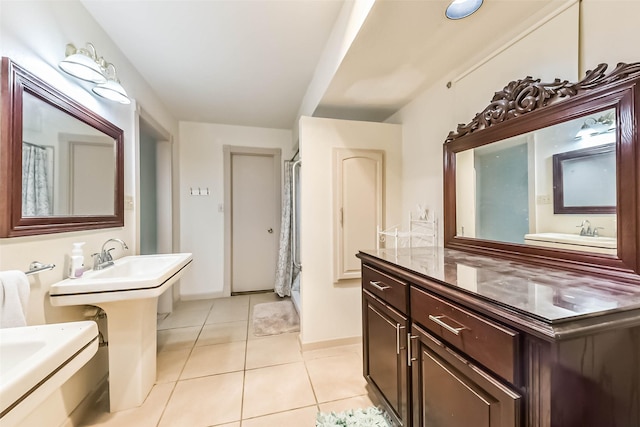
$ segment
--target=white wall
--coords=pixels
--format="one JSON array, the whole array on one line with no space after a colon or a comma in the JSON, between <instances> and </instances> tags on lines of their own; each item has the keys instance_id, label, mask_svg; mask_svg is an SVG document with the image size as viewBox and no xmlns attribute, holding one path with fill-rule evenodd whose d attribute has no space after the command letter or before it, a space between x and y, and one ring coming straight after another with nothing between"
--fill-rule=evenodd
<instances>
[{"instance_id":1,"label":"white wall","mask_svg":"<svg viewBox=\"0 0 640 427\"><path fill-rule=\"evenodd\" d=\"M61 72L57 65L64 57L66 43L73 43L79 47L91 40L98 52L116 65L123 85L131 96L141 103L165 128L175 132L178 123L168 113L144 80L130 64L82 5L75 1L58 2L46 1L2 1L0 19L0 35L2 53L88 108L94 111L124 130L125 182L125 194L132 196L136 193L134 179L136 134L134 120L136 103L126 106L95 97L90 86ZM135 208L125 211L125 225L121 228L63 233L38 236L0 239L0 270L26 270L33 260L56 264L56 269L31 277L31 291L27 321L30 325L83 319L81 307L52 307L49 302L48 292L50 285L64 278L63 269L65 254L70 253L72 242L85 241L84 252L87 259L91 253L98 251L105 240L116 236L130 244L129 254L136 252ZM98 355L65 385L61 392L55 394L49 399L45 413L35 412L31 418L32 425L41 425L44 418L49 425L59 425L66 417L108 371L105 349L101 349ZM122 255L118 248L116 256Z\"/></svg>"},{"instance_id":2,"label":"white wall","mask_svg":"<svg viewBox=\"0 0 640 427\"><path fill-rule=\"evenodd\" d=\"M640 16L640 0L582 0L580 43L580 77L584 76L587 70L593 69L600 63L608 63L610 72L618 62L630 63L640 61L640 45L636 42L638 38L638 16Z\"/></svg>"},{"instance_id":3,"label":"white wall","mask_svg":"<svg viewBox=\"0 0 640 427\"><path fill-rule=\"evenodd\" d=\"M346 280L334 284L332 271L333 253L332 238L333 234L332 187L332 148L372 149L385 150L384 191L384 215L386 224L401 223L402 212L400 208L401 192L401 127L397 125L306 117L300 119L300 152L302 161L301 176L301 335L300 339L303 345L311 345L334 340L348 339L361 336L361 300L360 279Z\"/></svg>"},{"instance_id":4,"label":"white wall","mask_svg":"<svg viewBox=\"0 0 640 427\"><path fill-rule=\"evenodd\" d=\"M634 62L640 60L640 46L631 42L637 39L637 18L640 14L640 0L584 0L578 4L574 4L547 22L541 22L525 37L485 58L476 58L478 65L467 65L468 73L455 70L426 91L388 120L387 122L403 124L403 204L403 211L411 210L419 200L426 200L428 206L442 216L442 144L448 133L455 129L458 123L467 123L490 102L494 92L502 89L509 81L523 78L528 75L547 81L557 77L571 81L577 81L583 77L588 69L592 69L600 63L608 63L610 72L617 62ZM446 83L453 81L452 88L446 89ZM608 223L608 229L616 229Z\"/></svg>"},{"instance_id":5,"label":"white wall","mask_svg":"<svg viewBox=\"0 0 640 427\"><path fill-rule=\"evenodd\" d=\"M224 204L223 145L282 149L282 160L288 160L293 156L290 130L273 129L189 122L180 122L180 162L181 250L193 253L194 261L181 280L180 290L182 299L191 299L230 296L230 289L224 289L224 216L229 212L224 206L224 214L218 211L219 205ZM188 190L192 187L210 188L210 196L191 196Z\"/></svg>"},{"instance_id":6,"label":"white wall","mask_svg":"<svg viewBox=\"0 0 640 427\"><path fill-rule=\"evenodd\" d=\"M544 23L538 23L533 31L526 31L524 36L514 43L503 47L484 58L476 58L477 65L469 64L461 70L451 70L451 73L426 91L388 120L393 123L402 123L403 129L402 179L403 191L402 211L410 211L421 200L441 218L443 214L443 143L449 132L456 129L457 123L469 123L478 111L482 111L489 103L495 91L501 90L509 81L521 79L529 75L552 81L555 76L575 81L578 73L578 35L579 7L576 3ZM447 82L452 82L451 88L447 88ZM441 232L444 221L440 221Z\"/></svg>"}]
</instances>

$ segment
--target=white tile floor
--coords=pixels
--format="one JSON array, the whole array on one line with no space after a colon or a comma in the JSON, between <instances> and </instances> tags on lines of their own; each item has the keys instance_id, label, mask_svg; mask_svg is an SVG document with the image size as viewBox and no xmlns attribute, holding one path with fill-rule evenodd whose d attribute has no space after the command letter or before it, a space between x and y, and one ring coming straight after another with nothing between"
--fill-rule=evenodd
<instances>
[{"instance_id":1,"label":"white tile floor","mask_svg":"<svg viewBox=\"0 0 640 427\"><path fill-rule=\"evenodd\" d=\"M317 411L340 411L374 405L367 392L362 374L362 351L360 345L344 346L304 352L300 351L297 333L258 337L252 334L251 315L252 307L257 303L279 300L274 293L266 293L211 300L180 302L171 315L159 320L157 381L143 405L136 409L109 414L107 397L101 399L83 421L81 426L156 427L205 427L210 426L233 427L313 427Z\"/></svg>"}]
</instances>

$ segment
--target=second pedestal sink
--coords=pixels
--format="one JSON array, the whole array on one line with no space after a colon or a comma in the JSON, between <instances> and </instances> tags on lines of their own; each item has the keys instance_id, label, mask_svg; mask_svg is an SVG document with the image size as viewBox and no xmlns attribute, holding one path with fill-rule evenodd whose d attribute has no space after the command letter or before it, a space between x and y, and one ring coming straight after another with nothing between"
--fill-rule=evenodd
<instances>
[{"instance_id":1,"label":"second pedestal sink","mask_svg":"<svg viewBox=\"0 0 640 427\"><path fill-rule=\"evenodd\" d=\"M566 249L605 254L617 255L617 239L613 237L585 236L576 234L554 233L548 233L540 233L526 234L524 237L526 244L556 248Z\"/></svg>"},{"instance_id":2,"label":"second pedestal sink","mask_svg":"<svg viewBox=\"0 0 640 427\"><path fill-rule=\"evenodd\" d=\"M94 305L103 309L107 315L108 335L110 412L133 408L141 405L154 384L156 376L157 306L158 297L175 283L192 261L192 253L129 256L116 260L113 266L100 270L86 272L81 278L65 280L50 286L50 299L53 306L84 305Z\"/></svg>"}]
</instances>

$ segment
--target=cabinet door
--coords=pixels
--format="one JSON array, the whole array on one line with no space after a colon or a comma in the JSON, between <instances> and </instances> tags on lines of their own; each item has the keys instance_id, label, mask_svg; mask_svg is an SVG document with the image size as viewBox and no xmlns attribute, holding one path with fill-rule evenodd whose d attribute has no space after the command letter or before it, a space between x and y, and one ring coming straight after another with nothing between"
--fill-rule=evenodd
<instances>
[{"instance_id":1,"label":"cabinet door","mask_svg":"<svg viewBox=\"0 0 640 427\"><path fill-rule=\"evenodd\" d=\"M480 367L471 363L425 331L414 325L412 329L411 343L413 396L413 425L429 427L519 427L521 423L521 396L498 381Z\"/></svg>"},{"instance_id":2,"label":"cabinet door","mask_svg":"<svg viewBox=\"0 0 640 427\"><path fill-rule=\"evenodd\" d=\"M407 318L386 305L368 292L363 291L363 357L364 375L369 384L374 388L388 412L400 426L406 426L410 425L408 406L409 384L407 361Z\"/></svg>"},{"instance_id":3,"label":"cabinet door","mask_svg":"<svg viewBox=\"0 0 640 427\"><path fill-rule=\"evenodd\" d=\"M384 153L379 150L335 148L333 166L334 252L334 281L361 277L360 262L355 256L361 248L376 248L377 229L383 225L383 187Z\"/></svg>"}]
</instances>

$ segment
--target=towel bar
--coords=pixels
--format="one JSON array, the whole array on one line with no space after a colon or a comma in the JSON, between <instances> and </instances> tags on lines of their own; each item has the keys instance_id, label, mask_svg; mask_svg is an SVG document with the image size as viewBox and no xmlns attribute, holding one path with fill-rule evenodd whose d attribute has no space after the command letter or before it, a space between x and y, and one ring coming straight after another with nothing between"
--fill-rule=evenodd
<instances>
[{"instance_id":1,"label":"towel bar","mask_svg":"<svg viewBox=\"0 0 640 427\"><path fill-rule=\"evenodd\" d=\"M38 261L33 261L29 266L29 270L24 273L27 275L29 275L37 273L55 268L55 264L44 264Z\"/></svg>"}]
</instances>

